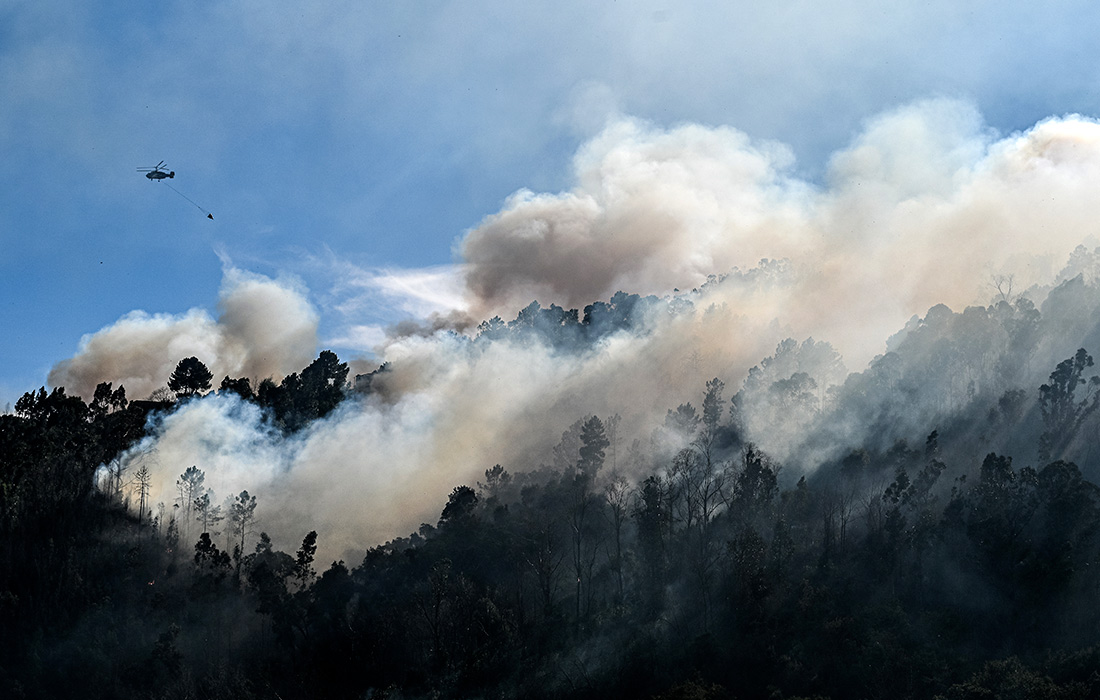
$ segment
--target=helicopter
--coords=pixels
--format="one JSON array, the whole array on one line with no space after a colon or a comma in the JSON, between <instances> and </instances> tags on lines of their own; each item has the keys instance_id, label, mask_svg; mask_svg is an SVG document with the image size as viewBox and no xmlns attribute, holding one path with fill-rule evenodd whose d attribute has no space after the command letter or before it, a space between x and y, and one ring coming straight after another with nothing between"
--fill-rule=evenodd
<instances>
[{"instance_id":1,"label":"helicopter","mask_svg":"<svg viewBox=\"0 0 1100 700\"><path fill-rule=\"evenodd\" d=\"M137 168L137 172L142 172L151 181L160 181L174 178L176 172L167 170L163 160L151 168ZM207 218L213 220L213 215L170 184L165 182L165 186L174 191L205 214Z\"/></svg>"},{"instance_id":2,"label":"helicopter","mask_svg":"<svg viewBox=\"0 0 1100 700\"><path fill-rule=\"evenodd\" d=\"M168 171L166 170L164 161L163 160L155 166L151 168L138 168L137 172L144 172L146 177L152 181L156 181L174 177L174 171Z\"/></svg>"}]
</instances>

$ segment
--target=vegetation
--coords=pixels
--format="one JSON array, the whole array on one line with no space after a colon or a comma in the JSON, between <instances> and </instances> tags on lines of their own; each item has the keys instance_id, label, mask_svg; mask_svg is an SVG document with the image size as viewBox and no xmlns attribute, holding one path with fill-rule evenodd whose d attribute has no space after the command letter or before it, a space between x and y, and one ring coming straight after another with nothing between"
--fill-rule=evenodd
<instances>
[{"instance_id":1,"label":"vegetation","mask_svg":"<svg viewBox=\"0 0 1100 700\"><path fill-rule=\"evenodd\" d=\"M864 372L847 376L827 343L785 341L730 395L718 377L695 390L698 402L673 407L650 441L621 446L618 416L583 415L563 433L551 466L519 470L487 464L483 479L439 494L439 519L409 536L366 548L360 561L316 562L324 532L305 531L296 553L278 551L262 528L265 503L245 490L218 506L200 463L177 475L174 504L155 509L149 504L150 472L143 464L127 472L117 456L144 436L149 412L173 407L126 400L124 390L101 384L91 405L58 389L27 393L0 425L0 696L16 698L379 698L1092 698L1100 695L1100 495L1089 445L1098 425L1093 358L1083 349L1055 365L1042 386L1017 386L1039 340L1040 312L1021 299L959 314L933 309ZM347 365L326 350L309 367L280 381L224 378L218 390L263 407L273 427L290 435L335 412L341 402L361 400L347 385ZM531 305L514 322L486 321L476 343L540 332L563 351L632 325L653 300L621 294L580 314ZM865 439L806 472L797 463L821 435L838 430L837 414L868 427ZM182 398L210 390L209 370L190 357L172 374ZM764 419L792 445L782 456L751 439ZM1008 448L1040 456L1037 466L1019 466ZM929 414L943 422L919 426Z\"/></svg>"}]
</instances>

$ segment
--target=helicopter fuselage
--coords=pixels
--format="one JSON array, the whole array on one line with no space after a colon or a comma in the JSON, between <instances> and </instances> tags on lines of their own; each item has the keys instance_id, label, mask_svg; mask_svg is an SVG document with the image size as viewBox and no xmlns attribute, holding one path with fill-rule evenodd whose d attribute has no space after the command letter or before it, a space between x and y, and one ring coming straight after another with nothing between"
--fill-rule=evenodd
<instances>
[{"instance_id":1,"label":"helicopter fuselage","mask_svg":"<svg viewBox=\"0 0 1100 700\"><path fill-rule=\"evenodd\" d=\"M174 171L167 172L158 170L153 170L153 171L146 173L146 177L151 180L160 180L168 178L174 178Z\"/></svg>"}]
</instances>

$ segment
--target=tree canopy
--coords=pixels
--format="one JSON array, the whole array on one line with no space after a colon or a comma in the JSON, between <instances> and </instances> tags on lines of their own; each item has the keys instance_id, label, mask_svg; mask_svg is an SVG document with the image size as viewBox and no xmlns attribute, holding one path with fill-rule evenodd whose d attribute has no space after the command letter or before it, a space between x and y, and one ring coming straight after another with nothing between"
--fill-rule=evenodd
<instances>
[{"instance_id":1,"label":"tree canopy","mask_svg":"<svg viewBox=\"0 0 1100 700\"><path fill-rule=\"evenodd\" d=\"M196 357L192 356L184 359L179 362L168 380L168 388L179 396L188 397L207 391L211 388L212 372Z\"/></svg>"}]
</instances>

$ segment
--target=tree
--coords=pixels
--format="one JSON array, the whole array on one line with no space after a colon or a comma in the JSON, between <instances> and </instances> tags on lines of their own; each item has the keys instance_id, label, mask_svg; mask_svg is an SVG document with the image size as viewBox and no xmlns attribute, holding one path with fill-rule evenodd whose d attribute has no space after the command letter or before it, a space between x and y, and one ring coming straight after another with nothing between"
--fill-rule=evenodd
<instances>
[{"instance_id":1,"label":"tree","mask_svg":"<svg viewBox=\"0 0 1100 700\"><path fill-rule=\"evenodd\" d=\"M721 417L723 407L722 400L722 395L725 385L720 379L714 378L706 383L706 391L702 406L703 410L704 439L709 443L713 441L718 429L718 423Z\"/></svg>"},{"instance_id":2,"label":"tree","mask_svg":"<svg viewBox=\"0 0 1100 700\"><path fill-rule=\"evenodd\" d=\"M559 443L552 449L553 461L553 467L556 471L563 472L575 469L581 445L580 435L584 423L584 419L575 421L562 435Z\"/></svg>"},{"instance_id":3,"label":"tree","mask_svg":"<svg viewBox=\"0 0 1100 700\"><path fill-rule=\"evenodd\" d=\"M113 411L126 409L127 403L125 388L121 386L116 390L112 390L112 383L104 382L97 385L92 402L89 405L89 409L94 419L99 419Z\"/></svg>"},{"instance_id":4,"label":"tree","mask_svg":"<svg viewBox=\"0 0 1100 700\"><path fill-rule=\"evenodd\" d=\"M149 394L146 400L151 402L166 403L171 403L175 398L174 392L166 386L160 386Z\"/></svg>"},{"instance_id":5,"label":"tree","mask_svg":"<svg viewBox=\"0 0 1100 700\"><path fill-rule=\"evenodd\" d=\"M720 430L719 422L722 414L722 394L725 385L720 379L714 378L706 383L706 391L703 403L703 429L694 441L694 446L701 458L696 469L685 471L686 481L680 486L686 497L692 501L692 509L697 510L704 540L708 540L709 536L708 525L717 505L718 497L722 490L725 478L715 461L716 440ZM686 466L690 465L690 459L681 462Z\"/></svg>"},{"instance_id":6,"label":"tree","mask_svg":"<svg viewBox=\"0 0 1100 700\"><path fill-rule=\"evenodd\" d=\"M218 391L219 395L235 394L243 400L250 400L254 398L254 393L249 378L245 377L235 379L226 375L221 382Z\"/></svg>"},{"instance_id":7,"label":"tree","mask_svg":"<svg viewBox=\"0 0 1100 700\"><path fill-rule=\"evenodd\" d=\"M307 367L301 373L301 386L303 397L309 405L307 412L312 417L324 417L334 409L344 397L345 382L349 370L347 364L340 361L336 354L329 350L325 350Z\"/></svg>"},{"instance_id":8,"label":"tree","mask_svg":"<svg viewBox=\"0 0 1100 700\"><path fill-rule=\"evenodd\" d=\"M809 414L817 409L817 384L811 376L804 372L798 372L785 379L778 380L769 387L769 393L774 402L783 414L798 412Z\"/></svg>"},{"instance_id":9,"label":"tree","mask_svg":"<svg viewBox=\"0 0 1100 700\"><path fill-rule=\"evenodd\" d=\"M610 443L606 436L603 423L597 416L592 416L582 426L580 438L582 443L579 452L580 459L577 464L578 471L588 479L594 479L598 471L603 465L605 458L605 452Z\"/></svg>"},{"instance_id":10,"label":"tree","mask_svg":"<svg viewBox=\"0 0 1100 700\"><path fill-rule=\"evenodd\" d=\"M665 573L665 534L667 525L671 518L666 507L666 486L659 476L650 476L644 480L637 494L633 515L636 522L640 552L643 563L644 601L650 615L655 616L659 613L664 601Z\"/></svg>"},{"instance_id":11,"label":"tree","mask_svg":"<svg viewBox=\"0 0 1100 700\"><path fill-rule=\"evenodd\" d=\"M317 531L310 531L304 538L301 546L296 555L296 559L292 571L293 577L297 580L300 590L304 590L316 575L312 566L317 548Z\"/></svg>"},{"instance_id":12,"label":"tree","mask_svg":"<svg viewBox=\"0 0 1100 700\"><path fill-rule=\"evenodd\" d=\"M733 490L733 497L729 507L735 517L745 523L752 523L759 518L767 511L778 494L778 467L774 467L767 455L751 444L746 446L742 455L742 467L736 477Z\"/></svg>"},{"instance_id":13,"label":"tree","mask_svg":"<svg viewBox=\"0 0 1100 700\"><path fill-rule=\"evenodd\" d=\"M67 431L85 423L88 415L88 408L80 397L67 395L64 387L56 387L48 394L43 386L36 392L25 393L15 404L16 413L41 429L60 428Z\"/></svg>"},{"instance_id":14,"label":"tree","mask_svg":"<svg viewBox=\"0 0 1100 700\"><path fill-rule=\"evenodd\" d=\"M442 512L439 521L439 526L443 527L448 524L459 524L467 522L472 516L478 500L476 493L472 488L464 485L454 488L448 499L447 503Z\"/></svg>"},{"instance_id":15,"label":"tree","mask_svg":"<svg viewBox=\"0 0 1100 700\"><path fill-rule=\"evenodd\" d=\"M143 464L136 473L134 479L134 484L138 492L139 504L139 524L141 523L145 513L151 486L151 475L147 466Z\"/></svg>"},{"instance_id":16,"label":"tree","mask_svg":"<svg viewBox=\"0 0 1100 700\"><path fill-rule=\"evenodd\" d=\"M668 409L665 419L665 426L671 430L685 436L690 436L694 434L699 422L699 418L694 407L689 403L679 405L675 411Z\"/></svg>"},{"instance_id":17,"label":"tree","mask_svg":"<svg viewBox=\"0 0 1100 700\"><path fill-rule=\"evenodd\" d=\"M693 446L684 448L675 455L669 470L669 486L678 493L677 506L684 533L684 549L680 552L695 577L701 599L704 629L709 630L711 577L719 554L712 546L711 523L721 502L721 495L725 478L723 470L717 470L710 454L710 443L704 438L710 429L705 428L695 442L700 448Z\"/></svg>"},{"instance_id":18,"label":"tree","mask_svg":"<svg viewBox=\"0 0 1100 700\"><path fill-rule=\"evenodd\" d=\"M210 389L213 376L209 369L193 355L180 361L171 375L168 382L168 387L178 395L189 397Z\"/></svg>"},{"instance_id":19,"label":"tree","mask_svg":"<svg viewBox=\"0 0 1100 700\"><path fill-rule=\"evenodd\" d=\"M994 274L991 279L990 285L996 292L995 300L1009 304L1013 303L1015 299L1013 292L1015 285L1015 276L1012 274Z\"/></svg>"},{"instance_id":20,"label":"tree","mask_svg":"<svg viewBox=\"0 0 1100 700\"><path fill-rule=\"evenodd\" d=\"M478 482L478 487L486 494L488 499L500 499L504 492L512 482L512 475L507 472L500 464L496 464L490 469L484 471L486 479L485 483Z\"/></svg>"},{"instance_id":21,"label":"tree","mask_svg":"<svg viewBox=\"0 0 1100 700\"><path fill-rule=\"evenodd\" d=\"M189 542L189 527L192 517L193 506L199 494L203 493L203 488L205 473L193 465L182 473L176 483L177 490L179 495L177 501L184 519L184 539Z\"/></svg>"},{"instance_id":22,"label":"tree","mask_svg":"<svg viewBox=\"0 0 1100 700\"><path fill-rule=\"evenodd\" d=\"M316 360L299 373L286 375L278 385L270 378L262 380L256 391L256 397L260 405L271 409L277 424L287 433L295 432L314 420L325 416L332 412L345 396L348 367L332 352L327 350L321 352Z\"/></svg>"},{"instance_id":23,"label":"tree","mask_svg":"<svg viewBox=\"0 0 1100 700\"><path fill-rule=\"evenodd\" d=\"M240 493L234 500L231 506L230 515L235 539L239 540L237 560L239 577L241 559L245 550L246 537L250 533L255 520L256 500L255 496L250 496L246 490Z\"/></svg>"},{"instance_id":24,"label":"tree","mask_svg":"<svg viewBox=\"0 0 1100 700\"><path fill-rule=\"evenodd\" d=\"M203 533L218 534L217 532L212 532L213 528L224 519L221 506L212 504L213 490L207 489L205 493L195 498L193 506L201 526Z\"/></svg>"},{"instance_id":25,"label":"tree","mask_svg":"<svg viewBox=\"0 0 1100 700\"><path fill-rule=\"evenodd\" d=\"M1083 371L1094 364L1093 358L1082 348L1076 352L1075 356L1062 361L1050 375L1049 382L1041 386L1039 404L1045 428L1040 440L1040 461L1047 461L1063 452L1087 417L1100 406L1100 392L1096 391L1100 384L1100 376L1094 376L1086 381L1082 376ZM1077 401L1077 388L1087 385L1086 395Z\"/></svg>"},{"instance_id":26,"label":"tree","mask_svg":"<svg viewBox=\"0 0 1100 700\"><path fill-rule=\"evenodd\" d=\"M1014 656L1003 660L989 661L964 682L950 686L946 695L937 696L949 700L976 700L986 698L1026 698L1030 700L1058 700L1075 697L1085 697L1055 683L1051 678L1040 671L1029 668Z\"/></svg>"},{"instance_id":27,"label":"tree","mask_svg":"<svg viewBox=\"0 0 1100 700\"><path fill-rule=\"evenodd\" d=\"M623 544L622 539L623 529L628 512L628 506L632 491L629 482L620 474L613 472L610 480L604 489L604 499L607 505L605 513L611 524L614 540L614 549L608 551L609 562L616 575L616 603L622 604L624 596L623 558Z\"/></svg>"},{"instance_id":28,"label":"tree","mask_svg":"<svg viewBox=\"0 0 1100 700\"><path fill-rule=\"evenodd\" d=\"M574 571L576 575L576 621L579 625L581 615L582 583L588 581L591 594L591 577L599 542L592 532L592 524L587 522L587 513L592 502L591 485L604 462L606 449L609 445L602 421L596 416L591 416L582 424L580 436L581 445L578 451L579 457L575 470L568 484L570 500L569 509Z\"/></svg>"},{"instance_id":29,"label":"tree","mask_svg":"<svg viewBox=\"0 0 1100 700\"><path fill-rule=\"evenodd\" d=\"M208 533L204 532L200 536L195 546L194 562L196 575L193 586L194 592L201 595L210 595L215 593L229 572L231 561L228 552L220 551Z\"/></svg>"}]
</instances>

